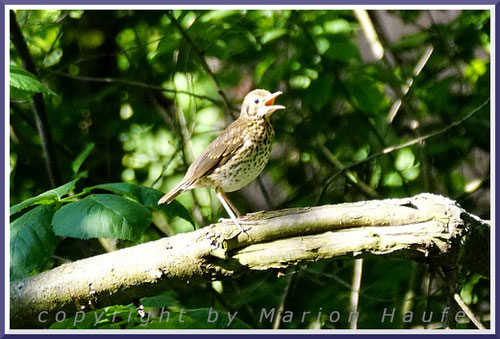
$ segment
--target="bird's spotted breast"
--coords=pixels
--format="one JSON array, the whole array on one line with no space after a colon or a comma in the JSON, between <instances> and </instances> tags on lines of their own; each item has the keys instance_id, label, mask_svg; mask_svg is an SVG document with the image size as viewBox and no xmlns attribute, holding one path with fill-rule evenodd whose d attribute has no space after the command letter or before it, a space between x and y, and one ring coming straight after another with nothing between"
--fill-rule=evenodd
<instances>
[{"instance_id":1,"label":"bird's spotted breast","mask_svg":"<svg viewBox=\"0 0 500 339\"><path fill-rule=\"evenodd\" d=\"M259 120L251 120L246 127L246 134L245 141L240 151L236 154L226 163L222 166L218 168L204 180L203 185L211 187L220 187L223 191L228 192L235 191L247 185L254 180L262 171L266 165L270 155L272 142L274 135L274 131L271 125L263 119Z\"/></svg>"}]
</instances>

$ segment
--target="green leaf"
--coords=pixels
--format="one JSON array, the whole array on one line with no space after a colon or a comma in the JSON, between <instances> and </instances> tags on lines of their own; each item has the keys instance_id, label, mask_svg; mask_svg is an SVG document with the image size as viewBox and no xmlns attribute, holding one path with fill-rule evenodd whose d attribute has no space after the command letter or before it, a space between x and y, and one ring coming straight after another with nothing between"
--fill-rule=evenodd
<instances>
[{"instance_id":1,"label":"green leaf","mask_svg":"<svg viewBox=\"0 0 500 339\"><path fill-rule=\"evenodd\" d=\"M151 223L152 219L151 212L145 207L130 200L119 196L106 194L98 194L89 196L79 201L68 204L55 213L52 224L55 233L61 236L68 236L81 239L98 238L114 238L130 240L134 240L138 238Z\"/></svg>"},{"instance_id":2,"label":"green leaf","mask_svg":"<svg viewBox=\"0 0 500 339\"><path fill-rule=\"evenodd\" d=\"M395 162L395 168L401 171L413 168L414 166L415 161L415 157L413 153L410 148L406 148L398 151Z\"/></svg>"},{"instance_id":3,"label":"green leaf","mask_svg":"<svg viewBox=\"0 0 500 339\"><path fill-rule=\"evenodd\" d=\"M64 321L54 323L49 328L54 329L117 329L121 328L130 329L220 329L250 329L250 326L238 318L231 311L231 322L229 325L229 317L227 311L223 311L209 308L183 310L182 315L178 312L171 311L168 304L160 304L152 309L144 303L146 314L144 318L139 318L135 308L131 305L124 306L120 305L116 305L92 311L79 313L75 316L66 318ZM152 314L158 314L162 307L166 307L160 323L160 317L151 315ZM100 320L96 324L96 318Z\"/></svg>"},{"instance_id":4,"label":"green leaf","mask_svg":"<svg viewBox=\"0 0 500 339\"><path fill-rule=\"evenodd\" d=\"M32 103L33 101L32 97L33 93L22 90L19 89L11 86L10 89L10 99L24 100L30 102L28 103Z\"/></svg>"},{"instance_id":5,"label":"green leaf","mask_svg":"<svg viewBox=\"0 0 500 339\"><path fill-rule=\"evenodd\" d=\"M77 174L81 166L85 160L89 155L95 147L95 143L90 143L77 157L72 163L72 169L74 174Z\"/></svg>"},{"instance_id":6,"label":"green leaf","mask_svg":"<svg viewBox=\"0 0 500 339\"><path fill-rule=\"evenodd\" d=\"M137 311L133 305L115 305L103 308L86 312L71 312L63 321L55 322L50 326L50 329L122 329L130 323L134 324L139 321ZM131 314L131 317L129 321L129 314ZM98 319L97 324L96 319Z\"/></svg>"},{"instance_id":7,"label":"green leaf","mask_svg":"<svg viewBox=\"0 0 500 339\"><path fill-rule=\"evenodd\" d=\"M61 198L74 188L75 185L79 178L77 178L63 185L56 188L43 193L35 197L26 200L18 204L14 205L10 207L10 215L17 213L23 209L30 206L38 204L43 204L47 205L60 200Z\"/></svg>"},{"instance_id":8,"label":"green leaf","mask_svg":"<svg viewBox=\"0 0 500 339\"><path fill-rule=\"evenodd\" d=\"M19 279L27 276L35 269L40 269L53 254L58 243L58 239L53 232L51 226L51 222L54 212L53 208L49 206L38 206L10 223L10 274L11 280Z\"/></svg>"},{"instance_id":9,"label":"green leaf","mask_svg":"<svg viewBox=\"0 0 500 339\"><path fill-rule=\"evenodd\" d=\"M168 291L165 291L161 294L156 296L150 297L146 297L141 299L141 304L145 307L154 307L159 308L168 306L173 307L171 306L179 307L181 307L180 306L179 302L175 299L175 294L176 292L170 290L166 290Z\"/></svg>"},{"instance_id":10,"label":"green leaf","mask_svg":"<svg viewBox=\"0 0 500 339\"><path fill-rule=\"evenodd\" d=\"M20 67L14 65L10 65L10 86L17 89L28 92L35 93L40 93L52 95L56 95L57 94L42 84L36 77L36 76Z\"/></svg>"},{"instance_id":11,"label":"green leaf","mask_svg":"<svg viewBox=\"0 0 500 339\"><path fill-rule=\"evenodd\" d=\"M401 187L403 184L403 180L400 175L396 172L389 172L384 178L384 185L391 187Z\"/></svg>"},{"instance_id":12,"label":"green leaf","mask_svg":"<svg viewBox=\"0 0 500 339\"><path fill-rule=\"evenodd\" d=\"M174 51L178 49L179 47L180 39L174 34L169 34L168 36L160 40L156 49L155 54L155 60L156 60L161 57L167 57L169 58L173 56Z\"/></svg>"},{"instance_id":13,"label":"green leaf","mask_svg":"<svg viewBox=\"0 0 500 339\"><path fill-rule=\"evenodd\" d=\"M354 61L360 61L361 57L358 48L352 41L349 37L338 34L337 35L328 37L329 46L328 50L323 54L330 59L340 61L347 63L351 63Z\"/></svg>"},{"instance_id":14,"label":"green leaf","mask_svg":"<svg viewBox=\"0 0 500 339\"><path fill-rule=\"evenodd\" d=\"M83 191L90 191L96 189L106 190L129 198L147 207L163 212L167 218L167 222L174 234L193 230L195 225L188 210L180 203L175 200L168 204L158 205L158 201L165 193L152 188L125 183L108 183L87 188Z\"/></svg>"},{"instance_id":15,"label":"green leaf","mask_svg":"<svg viewBox=\"0 0 500 339\"><path fill-rule=\"evenodd\" d=\"M346 20L342 19L335 19L337 20L328 21L324 23L324 28L325 32L334 34L343 33L350 33L352 30L351 24Z\"/></svg>"},{"instance_id":16,"label":"green leaf","mask_svg":"<svg viewBox=\"0 0 500 339\"><path fill-rule=\"evenodd\" d=\"M221 60L227 59L229 52L230 49L223 40L217 40L206 49L205 54L208 56L212 56L217 58Z\"/></svg>"},{"instance_id":17,"label":"green leaf","mask_svg":"<svg viewBox=\"0 0 500 339\"><path fill-rule=\"evenodd\" d=\"M265 44L269 42L278 38L279 38L287 33L287 30L283 28L279 28L272 30L268 31L262 36L261 41L262 44Z\"/></svg>"},{"instance_id":18,"label":"green leaf","mask_svg":"<svg viewBox=\"0 0 500 339\"><path fill-rule=\"evenodd\" d=\"M384 106L386 99L383 92L383 87L375 80L363 74L354 73L347 78L345 84L347 89L360 110L369 113L379 113Z\"/></svg>"},{"instance_id":19,"label":"green leaf","mask_svg":"<svg viewBox=\"0 0 500 339\"><path fill-rule=\"evenodd\" d=\"M413 34L403 36L401 39L396 42L390 47L393 52L400 53L407 50L411 50L425 46L430 38L429 32L425 31L420 31Z\"/></svg>"},{"instance_id":20,"label":"green leaf","mask_svg":"<svg viewBox=\"0 0 500 339\"><path fill-rule=\"evenodd\" d=\"M329 74L321 73L316 80L312 81L308 91L309 97L310 105L312 105L316 111L322 110L331 98L332 89L334 84L334 78Z\"/></svg>"},{"instance_id":21,"label":"green leaf","mask_svg":"<svg viewBox=\"0 0 500 339\"><path fill-rule=\"evenodd\" d=\"M201 17L200 21L203 22L208 22L219 23L224 21L222 20L228 20L228 18L232 17L236 17L236 19L239 19L244 13L244 11L240 10L214 10L210 11Z\"/></svg>"},{"instance_id":22,"label":"green leaf","mask_svg":"<svg viewBox=\"0 0 500 339\"><path fill-rule=\"evenodd\" d=\"M264 75L270 66L275 62L274 58L269 57L260 62L255 68L254 75L254 80L256 84L260 83Z\"/></svg>"},{"instance_id":23,"label":"green leaf","mask_svg":"<svg viewBox=\"0 0 500 339\"><path fill-rule=\"evenodd\" d=\"M44 58L43 63L44 67L50 67L55 65L59 62L63 55L63 50L60 48L56 48L48 55Z\"/></svg>"}]
</instances>

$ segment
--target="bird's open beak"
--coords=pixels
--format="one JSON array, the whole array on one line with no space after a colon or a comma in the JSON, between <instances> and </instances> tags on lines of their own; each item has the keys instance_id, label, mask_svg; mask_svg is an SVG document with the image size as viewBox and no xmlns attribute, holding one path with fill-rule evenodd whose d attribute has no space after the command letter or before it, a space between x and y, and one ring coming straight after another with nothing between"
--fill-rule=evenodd
<instances>
[{"instance_id":1,"label":"bird's open beak","mask_svg":"<svg viewBox=\"0 0 500 339\"><path fill-rule=\"evenodd\" d=\"M281 109L285 109L287 107L280 105L274 105L274 102L277 97L283 93L280 91L276 91L278 92L273 93L269 98L265 100L264 104L266 107L268 111L267 114L270 114L277 110Z\"/></svg>"}]
</instances>

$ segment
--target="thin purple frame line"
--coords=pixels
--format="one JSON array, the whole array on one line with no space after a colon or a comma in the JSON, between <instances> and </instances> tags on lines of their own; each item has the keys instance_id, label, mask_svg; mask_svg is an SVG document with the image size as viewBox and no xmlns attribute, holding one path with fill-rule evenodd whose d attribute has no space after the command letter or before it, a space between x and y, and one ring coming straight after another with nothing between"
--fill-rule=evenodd
<instances>
[{"instance_id":1,"label":"thin purple frame line","mask_svg":"<svg viewBox=\"0 0 500 339\"><path fill-rule=\"evenodd\" d=\"M4 236L5 229L2 229L0 239L0 255L1 261L0 266L2 278L0 284L1 289L0 298L0 307L6 307L6 297L3 292L5 288L4 274L5 270L5 241ZM4 33L5 24L3 24L0 38L0 42L3 52L0 57L0 77L2 80L6 79L7 74L4 74L5 67L4 66L6 61L5 58L5 31ZM6 155L5 152L5 117L1 119L0 127L1 125L1 142L0 140L1 149L0 154L4 160ZM4 192L6 192L7 187L5 187L5 167L1 166L0 172L2 180L1 186L2 188L2 195L0 199L2 202L2 207L6 204ZM2 104L2 111L5 106L5 81L1 81L0 85L2 96L2 100L0 100ZM5 333L5 325L3 319L0 319L0 333ZM0 11L0 18L5 18L5 6L1 6ZM2 208L0 215L1 215L2 220L5 220L5 210ZM5 112L4 114L9 114L9 112ZM8 225L4 226L8 228Z\"/></svg>"},{"instance_id":2,"label":"thin purple frame line","mask_svg":"<svg viewBox=\"0 0 500 339\"><path fill-rule=\"evenodd\" d=\"M178 0L148 0L138 3L134 0L105 0L107 1L91 0L71 2L67 0L51 0L44 2L38 0L10 1L8 0L3 3L9 5L125 5L129 4L146 5L214 5L295 5L304 4L304 0L273 0L269 1L263 0L216 0L212 2L208 2L205 0L190 0L186 1ZM355 1L343 0L311 0L305 5L392 5L396 6L401 5L496 5L498 1L488 0L479 0L473 3L468 0L424 0L418 1L412 0L408 1L386 0L381 0L377 1L371 0L359 0Z\"/></svg>"},{"instance_id":3,"label":"thin purple frame line","mask_svg":"<svg viewBox=\"0 0 500 339\"><path fill-rule=\"evenodd\" d=\"M500 30L500 22L497 16L495 15L495 26L493 29L495 32L495 68L497 68L496 60L498 60L498 52L498 33ZM499 112L500 102L496 100L494 108L493 106L495 117L496 115L494 130L499 131L500 121L498 118L497 112ZM494 255L495 258L497 258L496 244L498 244L500 239L500 232L496 232L494 242L495 240L495 245L493 247L493 252L495 253L490 253L490 256ZM493 313L496 315L497 313L498 307L500 300L500 296L495 292L495 309ZM498 86L500 76L499 76L498 71L493 74L495 82L495 87ZM493 284L493 279L489 282L491 287L490 292L491 296L491 290L496 290L498 283L495 279L495 284ZM495 267L494 268L496 273L500 272L500 260L496 259ZM500 143L497 132L494 137L493 143L494 143L493 147L495 147ZM495 197L497 197L496 191L498 190L496 186L494 191L490 193L490 202L492 193ZM499 1L495 5L495 14L498 12L499 7L500 9ZM500 171L498 164L495 169L495 176L498 177L497 175ZM495 317L495 331L497 331L498 323L497 324L498 317ZM495 211L499 210L494 205ZM490 272L490 280L492 275L493 272ZM498 158L498 153L494 155ZM490 126L490 134L491 132L491 124ZM494 92L493 95L497 95ZM492 227L496 227L493 224ZM498 202L495 203L498 205ZM490 324L491 327L491 321Z\"/></svg>"}]
</instances>

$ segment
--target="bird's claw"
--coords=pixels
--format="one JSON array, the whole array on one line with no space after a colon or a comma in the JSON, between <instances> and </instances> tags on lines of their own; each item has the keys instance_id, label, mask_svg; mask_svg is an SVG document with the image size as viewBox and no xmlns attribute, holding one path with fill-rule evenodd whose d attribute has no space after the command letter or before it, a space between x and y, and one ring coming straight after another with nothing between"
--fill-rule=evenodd
<instances>
[{"instance_id":1,"label":"bird's claw","mask_svg":"<svg viewBox=\"0 0 500 339\"><path fill-rule=\"evenodd\" d=\"M239 224L247 225L251 225L255 223L246 219L248 218L244 217L241 217L243 218L238 218L237 220ZM219 218L218 221L219 223L224 222L231 222L235 223L235 221L233 219L229 218Z\"/></svg>"}]
</instances>

